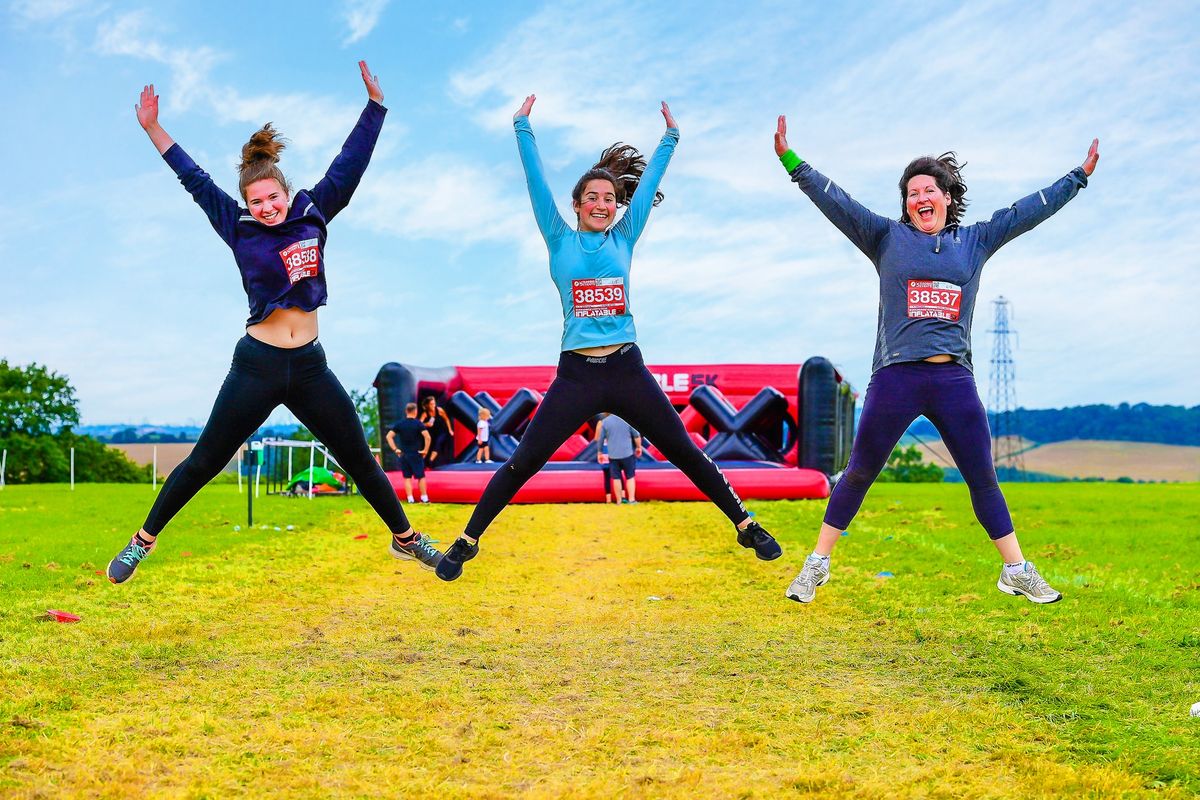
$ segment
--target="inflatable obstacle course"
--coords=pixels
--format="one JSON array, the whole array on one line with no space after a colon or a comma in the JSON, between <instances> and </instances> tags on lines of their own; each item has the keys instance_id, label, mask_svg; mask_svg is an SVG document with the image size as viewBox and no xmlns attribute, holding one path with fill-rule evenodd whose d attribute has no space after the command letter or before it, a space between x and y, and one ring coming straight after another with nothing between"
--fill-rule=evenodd
<instances>
[{"instance_id":1,"label":"inflatable obstacle course","mask_svg":"<svg viewBox=\"0 0 1200 800\"><path fill-rule=\"evenodd\" d=\"M852 439L856 393L827 359L815 357L802 364L647 365L678 412L692 439L722 470L732 486L745 499L795 499L828 497L830 475L845 467ZM394 362L382 366L373 383L378 393L381 437L404 416L404 406L432 395L454 421L453 460L427 473L430 497L436 502L476 503L493 472L511 455L555 374L555 367L422 367ZM559 448L547 465L518 492L513 502L604 502L604 479L594 440L596 419L588 421ZM639 500L701 500L706 499L681 472L663 458L650 438L644 438L644 454L637 467ZM480 408L491 410L491 454L494 464L476 464L475 426ZM385 470L398 490L402 488L398 459L380 442Z\"/></svg>"}]
</instances>

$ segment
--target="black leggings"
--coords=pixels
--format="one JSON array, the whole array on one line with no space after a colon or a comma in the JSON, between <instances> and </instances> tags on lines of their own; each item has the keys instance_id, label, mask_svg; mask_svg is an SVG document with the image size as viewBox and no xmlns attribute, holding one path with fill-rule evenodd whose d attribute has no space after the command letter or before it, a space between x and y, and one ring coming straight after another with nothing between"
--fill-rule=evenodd
<instances>
[{"instance_id":1,"label":"black leggings","mask_svg":"<svg viewBox=\"0 0 1200 800\"><path fill-rule=\"evenodd\" d=\"M164 484L143 525L145 532L156 536L203 486L219 473L277 406L282 404L329 449L337 463L351 476L362 494L394 533L403 533L411 527L387 477L369 449L359 417L349 396L327 365L324 349L316 340L297 348L279 348L245 335L235 347L231 368L218 394L211 415L190 455L174 469Z\"/></svg>"},{"instance_id":2,"label":"black leggings","mask_svg":"<svg viewBox=\"0 0 1200 800\"><path fill-rule=\"evenodd\" d=\"M589 419L602 411L614 412L642 433L737 525L748 517L748 512L719 469L691 440L680 417L655 379L645 367L639 347L632 343L605 357L588 357L569 351L561 354L556 376L511 458L491 478L464 531L471 538L479 537L519 490L548 460L561 444Z\"/></svg>"}]
</instances>

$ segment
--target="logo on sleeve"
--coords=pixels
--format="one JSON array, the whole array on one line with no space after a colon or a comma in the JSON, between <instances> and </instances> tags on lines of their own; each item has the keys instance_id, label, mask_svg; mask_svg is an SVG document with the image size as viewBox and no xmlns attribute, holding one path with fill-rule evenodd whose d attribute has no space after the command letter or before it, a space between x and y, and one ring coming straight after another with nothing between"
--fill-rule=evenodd
<instances>
[{"instance_id":1,"label":"logo on sleeve","mask_svg":"<svg viewBox=\"0 0 1200 800\"><path fill-rule=\"evenodd\" d=\"M614 316L626 315L626 295L623 278L619 277L605 278L581 279L572 281L572 296L575 318Z\"/></svg>"},{"instance_id":2,"label":"logo on sleeve","mask_svg":"<svg viewBox=\"0 0 1200 800\"><path fill-rule=\"evenodd\" d=\"M927 280L908 280L908 300L907 317L912 319L923 318L932 318L958 322L960 315L962 288L950 282Z\"/></svg>"},{"instance_id":3,"label":"logo on sleeve","mask_svg":"<svg viewBox=\"0 0 1200 800\"><path fill-rule=\"evenodd\" d=\"M317 237L296 242L279 252L281 258L287 271L289 280L292 285L303 279L313 277L318 274L320 257Z\"/></svg>"}]
</instances>

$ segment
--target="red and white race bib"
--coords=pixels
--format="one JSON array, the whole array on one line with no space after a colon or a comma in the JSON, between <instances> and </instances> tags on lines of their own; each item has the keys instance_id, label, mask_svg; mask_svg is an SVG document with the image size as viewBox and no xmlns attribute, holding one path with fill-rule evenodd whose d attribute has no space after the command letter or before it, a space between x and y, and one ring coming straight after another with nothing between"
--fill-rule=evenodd
<instances>
[{"instance_id":1,"label":"red and white race bib","mask_svg":"<svg viewBox=\"0 0 1200 800\"><path fill-rule=\"evenodd\" d=\"M317 237L296 242L279 252L287 271L290 283L294 284L303 279L316 276L319 271L319 250Z\"/></svg>"},{"instance_id":2,"label":"red and white race bib","mask_svg":"<svg viewBox=\"0 0 1200 800\"><path fill-rule=\"evenodd\" d=\"M572 296L575 316L579 318L592 317L617 316L626 314L626 295L623 278L619 277L572 280Z\"/></svg>"},{"instance_id":3,"label":"red and white race bib","mask_svg":"<svg viewBox=\"0 0 1200 800\"><path fill-rule=\"evenodd\" d=\"M929 280L908 280L908 301L907 318L933 318L951 321L958 321L960 314L962 290L960 286L948 282Z\"/></svg>"}]
</instances>

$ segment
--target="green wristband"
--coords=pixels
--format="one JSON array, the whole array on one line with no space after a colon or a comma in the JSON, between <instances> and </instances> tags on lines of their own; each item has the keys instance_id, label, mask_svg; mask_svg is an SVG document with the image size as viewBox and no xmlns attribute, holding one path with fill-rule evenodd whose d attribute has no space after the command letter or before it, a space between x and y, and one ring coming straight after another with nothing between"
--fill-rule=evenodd
<instances>
[{"instance_id":1,"label":"green wristband","mask_svg":"<svg viewBox=\"0 0 1200 800\"><path fill-rule=\"evenodd\" d=\"M790 149L779 157L781 162L789 174L805 162L792 150Z\"/></svg>"}]
</instances>

